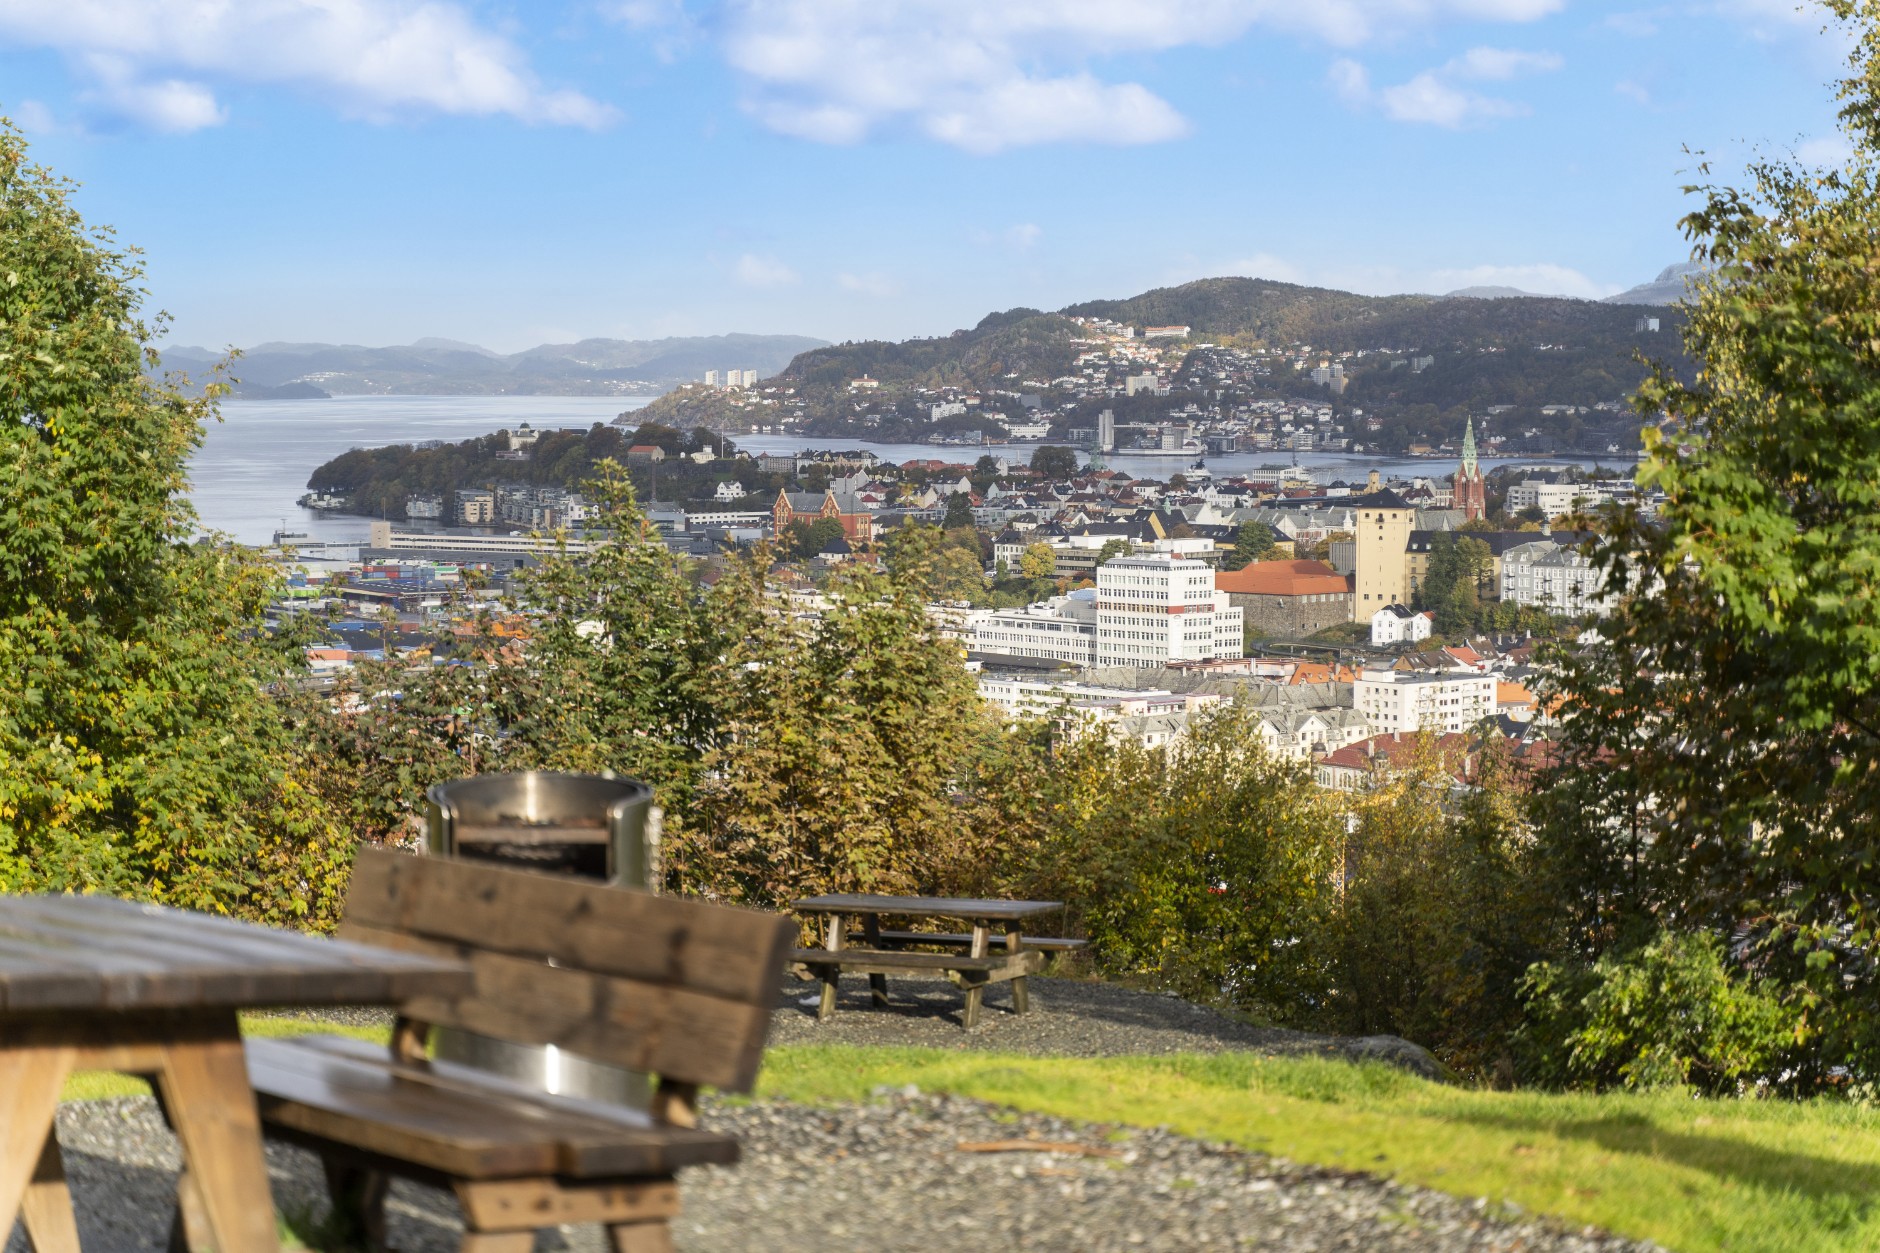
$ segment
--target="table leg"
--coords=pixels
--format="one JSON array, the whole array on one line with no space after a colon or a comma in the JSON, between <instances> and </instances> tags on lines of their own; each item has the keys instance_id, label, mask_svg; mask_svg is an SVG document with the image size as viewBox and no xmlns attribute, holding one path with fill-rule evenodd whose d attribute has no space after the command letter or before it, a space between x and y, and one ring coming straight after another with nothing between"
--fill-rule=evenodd
<instances>
[{"instance_id":1,"label":"table leg","mask_svg":"<svg viewBox=\"0 0 1880 1253\"><path fill-rule=\"evenodd\" d=\"M832 964L822 967L823 987L821 991L818 1014L819 1020L827 1020L835 1013L840 974L839 966ZM843 918L838 914L829 914L825 923L825 950L832 952L840 951L843 947Z\"/></svg>"},{"instance_id":2,"label":"table leg","mask_svg":"<svg viewBox=\"0 0 1880 1253\"><path fill-rule=\"evenodd\" d=\"M183 1037L164 1046L158 1083L214 1241L219 1253L279 1253L277 1228L263 1151L258 1110L249 1084L237 1022L233 1011L218 1011L200 1021L200 1030L178 1033Z\"/></svg>"},{"instance_id":3,"label":"table leg","mask_svg":"<svg viewBox=\"0 0 1880 1253\"><path fill-rule=\"evenodd\" d=\"M30 1248L36 1253L80 1253L80 1244L56 1135L47 1134L32 1180L26 1190L22 1205L22 1214Z\"/></svg>"},{"instance_id":4,"label":"table leg","mask_svg":"<svg viewBox=\"0 0 1880 1253\"><path fill-rule=\"evenodd\" d=\"M886 976L880 973L868 975L871 991L872 1004L878 1008L886 1008L888 1003ZM877 949L881 947L879 931L879 919L877 915L870 914L863 917L864 936L869 948Z\"/></svg>"},{"instance_id":5,"label":"table leg","mask_svg":"<svg viewBox=\"0 0 1880 1253\"><path fill-rule=\"evenodd\" d=\"M69 1048L18 1047L0 1050L0 1235L10 1231L37 1180L41 1162L49 1142L54 1142L54 1120L62 1086L72 1067L73 1053Z\"/></svg>"},{"instance_id":6,"label":"table leg","mask_svg":"<svg viewBox=\"0 0 1880 1253\"><path fill-rule=\"evenodd\" d=\"M1010 980L1010 984L1013 1006L1015 1014L1025 1014L1029 1012L1028 980L1023 975ZM1018 925L1008 927L1005 937L1005 947L1008 954L1016 956L1021 950L1021 935Z\"/></svg>"},{"instance_id":7,"label":"table leg","mask_svg":"<svg viewBox=\"0 0 1880 1253\"><path fill-rule=\"evenodd\" d=\"M985 984L981 982L972 982L967 985L963 1018L963 1026L969 1029L976 1027L979 1020L984 997ZM972 925L972 935L970 957L983 958L989 955L990 926L982 921L975 921Z\"/></svg>"}]
</instances>

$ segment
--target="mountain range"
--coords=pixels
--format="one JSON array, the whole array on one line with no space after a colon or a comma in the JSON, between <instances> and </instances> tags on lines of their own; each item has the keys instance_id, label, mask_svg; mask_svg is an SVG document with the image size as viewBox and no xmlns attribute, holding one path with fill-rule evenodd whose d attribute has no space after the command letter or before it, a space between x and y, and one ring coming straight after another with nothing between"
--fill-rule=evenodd
<instances>
[{"instance_id":1,"label":"mountain range","mask_svg":"<svg viewBox=\"0 0 1880 1253\"><path fill-rule=\"evenodd\" d=\"M332 394L523 395L604 395L660 392L679 382L701 378L709 370L749 369L764 377L779 372L799 353L826 345L826 341L805 336L730 334L640 341L594 338L570 344L547 344L507 355L472 344L427 337L408 345L387 347L271 342L245 349L230 371L236 380L234 395L246 398L315 398ZM162 351L162 366L200 376L222 355L192 346L172 346Z\"/></svg>"}]
</instances>

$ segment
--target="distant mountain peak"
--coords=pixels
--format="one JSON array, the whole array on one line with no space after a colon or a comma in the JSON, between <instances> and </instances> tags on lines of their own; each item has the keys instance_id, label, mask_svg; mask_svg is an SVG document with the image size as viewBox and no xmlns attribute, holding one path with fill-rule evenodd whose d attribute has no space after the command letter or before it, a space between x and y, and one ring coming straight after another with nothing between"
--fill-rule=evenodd
<instances>
[{"instance_id":1,"label":"distant mountain peak","mask_svg":"<svg viewBox=\"0 0 1880 1253\"><path fill-rule=\"evenodd\" d=\"M412 342L408 347L420 350L438 350L467 352L495 359L503 355L475 344L438 337L424 337Z\"/></svg>"},{"instance_id":2,"label":"distant mountain peak","mask_svg":"<svg viewBox=\"0 0 1880 1253\"><path fill-rule=\"evenodd\" d=\"M1559 298L1506 286L1494 286L1471 286L1446 293L1443 298L1497 299L1514 298Z\"/></svg>"},{"instance_id":3,"label":"distant mountain peak","mask_svg":"<svg viewBox=\"0 0 1880 1253\"><path fill-rule=\"evenodd\" d=\"M1707 272L1705 267L1697 263L1685 262L1670 265L1661 270L1655 279L1604 299L1605 303L1617 304L1670 305L1686 299L1688 293L1688 283L1692 278L1701 276Z\"/></svg>"}]
</instances>

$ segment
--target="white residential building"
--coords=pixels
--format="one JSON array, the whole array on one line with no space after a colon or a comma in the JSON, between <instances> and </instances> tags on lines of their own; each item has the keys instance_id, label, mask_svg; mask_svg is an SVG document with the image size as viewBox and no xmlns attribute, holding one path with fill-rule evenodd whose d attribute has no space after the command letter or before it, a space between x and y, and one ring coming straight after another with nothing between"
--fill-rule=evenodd
<instances>
[{"instance_id":1,"label":"white residential building","mask_svg":"<svg viewBox=\"0 0 1880 1253\"><path fill-rule=\"evenodd\" d=\"M1094 591L1086 589L1019 608L975 611L969 616L967 640L971 652L1054 660L1084 667L1094 664L1098 613Z\"/></svg>"},{"instance_id":2,"label":"white residential building","mask_svg":"<svg viewBox=\"0 0 1880 1253\"><path fill-rule=\"evenodd\" d=\"M1157 667L1172 663L1244 656L1243 610L1230 604L1229 594L1215 590L1213 569L1205 562L1163 553L1119 557L1098 567L1096 594L1096 664L1108 666Z\"/></svg>"},{"instance_id":3,"label":"white residential building","mask_svg":"<svg viewBox=\"0 0 1880 1253\"><path fill-rule=\"evenodd\" d=\"M1551 613L1572 617L1601 616L1611 611L1616 600L1604 592L1606 573L1593 565L1592 560L1576 548L1562 547L1549 539L1516 546L1503 553L1501 565L1501 597L1504 602L1544 609Z\"/></svg>"},{"instance_id":4,"label":"white residential building","mask_svg":"<svg viewBox=\"0 0 1880 1253\"><path fill-rule=\"evenodd\" d=\"M1530 479L1509 488L1506 507L1511 514L1536 506L1549 519L1570 514L1577 509L1589 509L1611 498L1607 490L1596 484L1565 482L1559 483Z\"/></svg>"},{"instance_id":5,"label":"white residential building","mask_svg":"<svg viewBox=\"0 0 1880 1253\"><path fill-rule=\"evenodd\" d=\"M1371 642L1374 647L1400 643L1412 643L1430 638L1432 625L1431 618L1427 613L1414 612L1401 604L1391 604L1373 613L1370 623Z\"/></svg>"},{"instance_id":6,"label":"white residential building","mask_svg":"<svg viewBox=\"0 0 1880 1253\"><path fill-rule=\"evenodd\" d=\"M1354 704L1376 734L1405 733L1429 730L1441 733L1464 731L1495 713L1496 677L1471 674L1431 674L1383 669L1365 669L1354 683Z\"/></svg>"}]
</instances>

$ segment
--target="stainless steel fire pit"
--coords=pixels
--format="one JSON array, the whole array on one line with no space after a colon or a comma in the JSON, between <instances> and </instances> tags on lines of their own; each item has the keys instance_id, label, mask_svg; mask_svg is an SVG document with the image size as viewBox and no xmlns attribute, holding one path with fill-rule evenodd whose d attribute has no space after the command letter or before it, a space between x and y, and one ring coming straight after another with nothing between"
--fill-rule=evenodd
<instances>
[{"instance_id":1,"label":"stainless steel fire pit","mask_svg":"<svg viewBox=\"0 0 1880 1253\"><path fill-rule=\"evenodd\" d=\"M648 832L653 793L644 783L598 775L527 772L476 776L434 786L428 790L428 851L433 855L497 862L521 869L569 875L622 887L646 888L651 861ZM645 1076L555 1049L520 1046L454 1028L439 1028L432 1034L438 1057L496 1072L550 1092L644 1107L651 1089Z\"/></svg>"}]
</instances>

